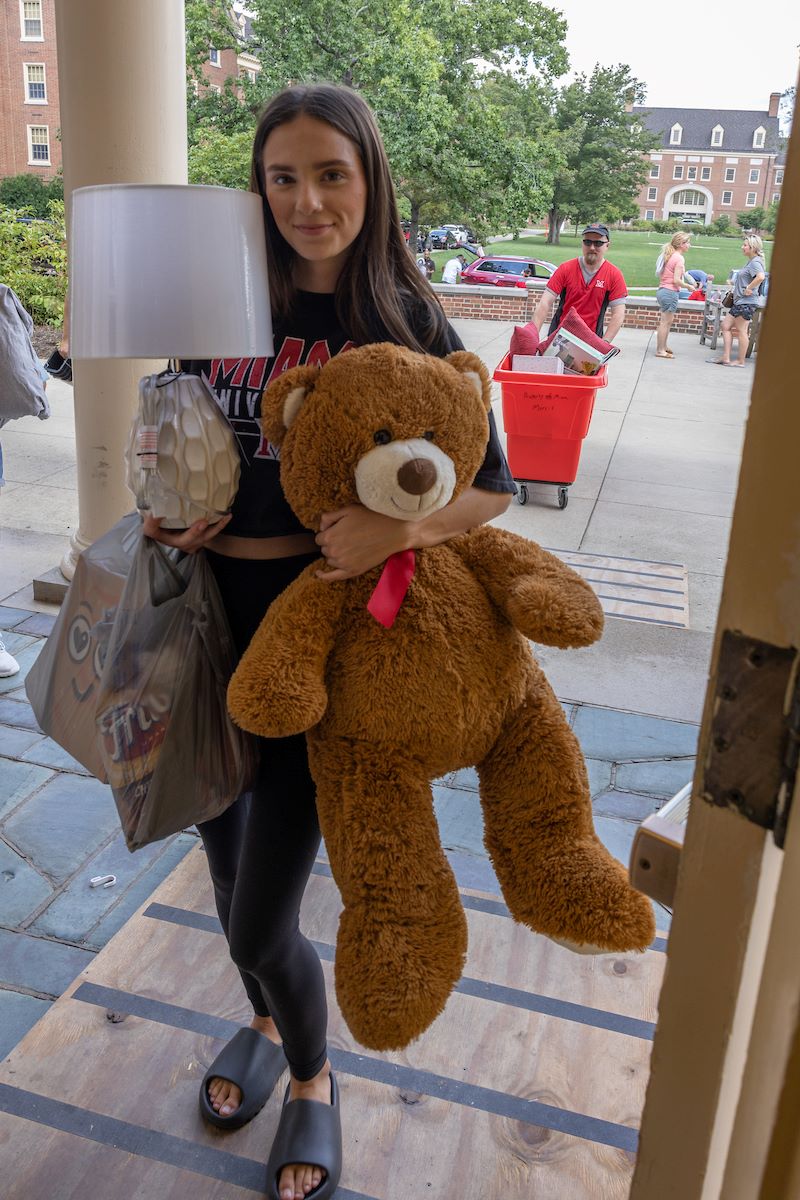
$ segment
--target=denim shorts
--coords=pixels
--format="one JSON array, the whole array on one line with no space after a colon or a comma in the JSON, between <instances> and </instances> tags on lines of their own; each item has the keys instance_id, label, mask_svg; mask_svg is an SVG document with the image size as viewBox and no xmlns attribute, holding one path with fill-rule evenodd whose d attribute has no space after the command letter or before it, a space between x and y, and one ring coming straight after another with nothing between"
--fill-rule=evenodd
<instances>
[{"instance_id":1,"label":"denim shorts","mask_svg":"<svg viewBox=\"0 0 800 1200\"><path fill-rule=\"evenodd\" d=\"M679 299L679 293L675 290L663 287L659 287L656 291L656 297L659 307L662 312L673 313L677 311Z\"/></svg>"},{"instance_id":2,"label":"denim shorts","mask_svg":"<svg viewBox=\"0 0 800 1200\"><path fill-rule=\"evenodd\" d=\"M755 309L754 305L739 303L733 305L728 311L730 316L741 318L748 321L752 320Z\"/></svg>"}]
</instances>

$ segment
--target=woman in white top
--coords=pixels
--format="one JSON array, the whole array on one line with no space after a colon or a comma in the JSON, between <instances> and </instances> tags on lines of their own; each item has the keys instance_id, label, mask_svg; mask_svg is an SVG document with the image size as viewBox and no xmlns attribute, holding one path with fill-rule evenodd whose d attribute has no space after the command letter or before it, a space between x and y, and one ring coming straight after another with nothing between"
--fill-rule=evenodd
<instances>
[{"instance_id":1,"label":"woman in white top","mask_svg":"<svg viewBox=\"0 0 800 1200\"><path fill-rule=\"evenodd\" d=\"M682 287L694 288L694 281L686 275L684 255L690 244L690 236L684 232L677 232L663 248L657 263L657 270L659 274L659 286L656 292L660 313L657 336L656 358L671 359L675 356L667 346L668 335L677 310L680 291Z\"/></svg>"}]
</instances>

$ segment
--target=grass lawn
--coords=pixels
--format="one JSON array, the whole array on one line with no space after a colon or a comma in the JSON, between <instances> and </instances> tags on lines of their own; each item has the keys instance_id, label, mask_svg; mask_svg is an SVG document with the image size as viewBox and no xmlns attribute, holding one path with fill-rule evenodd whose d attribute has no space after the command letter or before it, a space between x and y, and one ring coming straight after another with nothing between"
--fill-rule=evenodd
<instances>
[{"instance_id":1,"label":"grass lawn","mask_svg":"<svg viewBox=\"0 0 800 1200\"><path fill-rule=\"evenodd\" d=\"M621 270L632 293L640 295L654 295L656 287L655 262L662 246L672 236L646 231L613 231L607 258ZM686 258L687 269L697 268L715 276L715 284L724 284L732 270L744 266L747 260L742 253L740 239L702 236L694 238ZM562 233L559 246L547 245L544 234L531 234L512 241L504 241L485 246L486 251L538 258L557 264L579 255L582 250L580 237ZM441 282L441 271L446 261L455 255L457 251L434 251L433 257L438 266L432 282ZM769 270L772 244L765 241L765 261Z\"/></svg>"}]
</instances>

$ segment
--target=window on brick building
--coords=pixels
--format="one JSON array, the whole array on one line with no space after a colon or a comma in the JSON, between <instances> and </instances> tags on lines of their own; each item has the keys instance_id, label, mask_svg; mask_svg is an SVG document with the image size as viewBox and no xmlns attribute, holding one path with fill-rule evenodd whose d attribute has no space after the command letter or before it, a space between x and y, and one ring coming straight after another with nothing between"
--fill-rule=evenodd
<instances>
[{"instance_id":1,"label":"window on brick building","mask_svg":"<svg viewBox=\"0 0 800 1200\"><path fill-rule=\"evenodd\" d=\"M29 154L29 164L48 165L50 161L49 144L49 131L47 126L28 126Z\"/></svg>"},{"instance_id":2,"label":"window on brick building","mask_svg":"<svg viewBox=\"0 0 800 1200\"><path fill-rule=\"evenodd\" d=\"M781 195L782 194L778 192L774 192L772 195L772 200L770 201L774 204L779 203Z\"/></svg>"},{"instance_id":3,"label":"window on brick building","mask_svg":"<svg viewBox=\"0 0 800 1200\"><path fill-rule=\"evenodd\" d=\"M648 188L648 193L647 198L649 201L653 201L657 200L657 188L653 187Z\"/></svg>"},{"instance_id":4,"label":"window on brick building","mask_svg":"<svg viewBox=\"0 0 800 1200\"><path fill-rule=\"evenodd\" d=\"M682 126L677 123L672 126L670 133L670 145L680 145L682 138Z\"/></svg>"},{"instance_id":5,"label":"window on brick building","mask_svg":"<svg viewBox=\"0 0 800 1200\"><path fill-rule=\"evenodd\" d=\"M753 148L763 148L765 144L765 135L766 131L763 127L759 127L754 131Z\"/></svg>"},{"instance_id":6,"label":"window on brick building","mask_svg":"<svg viewBox=\"0 0 800 1200\"><path fill-rule=\"evenodd\" d=\"M655 216L655 211L652 209L647 209L645 213L645 220L653 220Z\"/></svg>"},{"instance_id":7,"label":"window on brick building","mask_svg":"<svg viewBox=\"0 0 800 1200\"><path fill-rule=\"evenodd\" d=\"M748 192L746 196L745 207L753 207L756 205L756 201L757 197L756 192Z\"/></svg>"},{"instance_id":8,"label":"window on brick building","mask_svg":"<svg viewBox=\"0 0 800 1200\"><path fill-rule=\"evenodd\" d=\"M673 180L679 180L683 179L684 169L682 165L675 165L673 171Z\"/></svg>"},{"instance_id":9,"label":"window on brick building","mask_svg":"<svg viewBox=\"0 0 800 1200\"><path fill-rule=\"evenodd\" d=\"M782 169L777 169L775 176L775 184L778 185L782 184L783 180L784 170Z\"/></svg>"},{"instance_id":10,"label":"window on brick building","mask_svg":"<svg viewBox=\"0 0 800 1200\"><path fill-rule=\"evenodd\" d=\"M731 205L732 201L732 191L727 190L723 192L721 201L722 205Z\"/></svg>"},{"instance_id":11,"label":"window on brick building","mask_svg":"<svg viewBox=\"0 0 800 1200\"><path fill-rule=\"evenodd\" d=\"M25 78L25 89L26 101L46 103L46 93L45 70L44 64L24 64Z\"/></svg>"},{"instance_id":12,"label":"window on brick building","mask_svg":"<svg viewBox=\"0 0 800 1200\"><path fill-rule=\"evenodd\" d=\"M213 65L218 67L221 66L220 55L219 49L210 46L209 51L209 62Z\"/></svg>"},{"instance_id":13,"label":"window on brick building","mask_svg":"<svg viewBox=\"0 0 800 1200\"><path fill-rule=\"evenodd\" d=\"M710 180L711 176L711 166L703 166L701 169L701 180L706 181Z\"/></svg>"},{"instance_id":14,"label":"window on brick building","mask_svg":"<svg viewBox=\"0 0 800 1200\"><path fill-rule=\"evenodd\" d=\"M716 125L712 131L711 146L721 146L723 142L724 130L721 125Z\"/></svg>"},{"instance_id":15,"label":"window on brick building","mask_svg":"<svg viewBox=\"0 0 800 1200\"><path fill-rule=\"evenodd\" d=\"M21 7L21 16L22 40L43 40L42 0L22 0Z\"/></svg>"},{"instance_id":16,"label":"window on brick building","mask_svg":"<svg viewBox=\"0 0 800 1200\"><path fill-rule=\"evenodd\" d=\"M697 180L697 166L689 166L687 169L687 180Z\"/></svg>"},{"instance_id":17,"label":"window on brick building","mask_svg":"<svg viewBox=\"0 0 800 1200\"><path fill-rule=\"evenodd\" d=\"M658 179L660 174L660 168L658 164L650 166L649 175L651 179Z\"/></svg>"},{"instance_id":18,"label":"window on brick building","mask_svg":"<svg viewBox=\"0 0 800 1200\"><path fill-rule=\"evenodd\" d=\"M220 85L211 83L209 87L210 92L221 95L222 89Z\"/></svg>"},{"instance_id":19,"label":"window on brick building","mask_svg":"<svg viewBox=\"0 0 800 1200\"><path fill-rule=\"evenodd\" d=\"M749 172L749 183L758 183L760 179L760 168L751 168Z\"/></svg>"},{"instance_id":20,"label":"window on brick building","mask_svg":"<svg viewBox=\"0 0 800 1200\"><path fill-rule=\"evenodd\" d=\"M736 174L736 169L733 167L728 167L725 169L724 182L734 182Z\"/></svg>"}]
</instances>

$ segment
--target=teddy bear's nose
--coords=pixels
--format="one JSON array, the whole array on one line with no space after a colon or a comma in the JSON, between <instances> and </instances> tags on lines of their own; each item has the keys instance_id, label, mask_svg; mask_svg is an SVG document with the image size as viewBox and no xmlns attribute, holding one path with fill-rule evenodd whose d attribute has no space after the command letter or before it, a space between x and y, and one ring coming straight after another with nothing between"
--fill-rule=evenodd
<instances>
[{"instance_id":1,"label":"teddy bear's nose","mask_svg":"<svg viewBox=\"0 0 800 1200\"><path fill-rule=\"evenodd\" d=\"M417 458L407 461L397 472L398 483L407 494L419 496L429 491L436 481L437 477L436 466L428 459Z\"/></svg>"}]
</instances>

